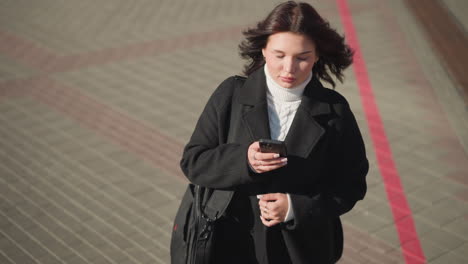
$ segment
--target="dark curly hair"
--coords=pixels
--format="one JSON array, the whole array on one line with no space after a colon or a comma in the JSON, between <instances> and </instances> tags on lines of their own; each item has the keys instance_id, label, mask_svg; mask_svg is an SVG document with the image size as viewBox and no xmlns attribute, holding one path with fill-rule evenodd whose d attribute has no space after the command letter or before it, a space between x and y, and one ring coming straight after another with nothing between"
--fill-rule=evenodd
<instances>
[{"instance_id":1,"label":"dark curly hair","mask_svg":"<svg viewBox=\"0 0 468 264\"><path fill-rule=\"evenodd\" d=\"M323 19L311 5L301 2L290 1L277 5L265 19L259 22L255 28L249 28L243 32L245 39L239 44L240 56L248 61L244 67L244 74L248 76L256 70L264 65L265 61L262 54L262 49L266 47L267 42L270 35L280 32L291 32L305 35L311 39L315 45L319 59L315 64L313 68L313 74L322 80L329 83L335 88L335 83L330 73L334 75L340 82L343 82L343 70L352 64L353 58L353 52L349 46L345 43L344 37L338 34L335 29L331 28L329 22Z\"/></svg>"}]
</instances>

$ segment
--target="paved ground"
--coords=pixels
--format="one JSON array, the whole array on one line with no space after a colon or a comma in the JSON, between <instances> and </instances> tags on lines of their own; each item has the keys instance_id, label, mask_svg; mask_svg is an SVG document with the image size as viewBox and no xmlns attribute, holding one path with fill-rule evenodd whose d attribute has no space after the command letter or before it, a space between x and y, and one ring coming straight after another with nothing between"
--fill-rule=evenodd
<instances>
[{"instance_id":1,"label":"paved ground","mask_svg":"<svg viewBox=\"0 0 468 264\"><path fill-rule=\"evenodd\" d=\"M172 220L186 183L178 167L181 151L207 98L221 80L240 71L242 62L237 55L237 44L241 38L240 31L256 21L275 5L276 1L261 0L145 1L96 1L86 0L71 2L45 1L1 1L0 6L0 263L169 263L169 243ZM402 0L352 0L349 4L375 97L423 253L428 263L468 263L468 155L461 142L465 140L461 115L449 106L458 102L456 97L448 96L454 85L428 44L424 34ZM396 226L402 221L393 217L381 171L376 161L376 148L370 136L370 124L365 117L354 72L349 69L345 84L337 88L352 104L366 141L371 167L368 177L369 191L367 197L354 210L343 217L345 228L345 253L341 263L406 263L401 248L412 249L398 235ZM336 1L314 1L314 5L339 31L344 32ZM449 6L464 5L461 1L451 1Z\"/></svg>"}]
</instances>

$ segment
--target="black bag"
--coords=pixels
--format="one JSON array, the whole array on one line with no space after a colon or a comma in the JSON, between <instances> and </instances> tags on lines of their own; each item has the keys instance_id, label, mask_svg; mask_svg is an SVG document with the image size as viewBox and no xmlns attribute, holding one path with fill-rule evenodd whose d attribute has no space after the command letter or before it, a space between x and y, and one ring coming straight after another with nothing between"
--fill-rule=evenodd
<instances>
[{"instance_id":1,"label":"black bag","mask_svg":"<svg viewBox=\"0 0 468 264\"><path fill-rule=\"evenodd\" d=\"M217 221L222 217L233 195L233 191L229 191L215 190L199 186L200 185L189 184L175 218L171 241L171 264L205 264L212 263L214 253L214 249L216 226Z\"/></svg>"}]
</instances>

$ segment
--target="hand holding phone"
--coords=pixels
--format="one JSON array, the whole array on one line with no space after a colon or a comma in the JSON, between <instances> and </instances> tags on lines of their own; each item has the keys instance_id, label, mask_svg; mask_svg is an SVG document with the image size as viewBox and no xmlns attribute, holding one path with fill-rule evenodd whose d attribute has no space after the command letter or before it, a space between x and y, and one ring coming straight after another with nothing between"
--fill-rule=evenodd
<instances>
[{"instance_id":1,"label":"hand holding phone","mask_svg":"<svg viewBox=\"0 0 468 264\"><path fill-rule=\"evenodd\" d=\"M270 171L275 170L284 166L287 165L286 148L284 144L280 141L262 140L251 143L249 147L247 152L248 162L252 170L257 173L262 173Z\"/></svg>"},{"instance_id":2,"label":"hand holding phone","mask_svg":"<svg viewBox=\"0 0 468 264\"><path fill-rule=\"evenodd\" d=\"M260 151L263 153L276 153L280 155L281 157L285 157L287 156L286 147L285 143L282 141L267 139L260 139L259 141Z\"/></svg>"}]
</instances>

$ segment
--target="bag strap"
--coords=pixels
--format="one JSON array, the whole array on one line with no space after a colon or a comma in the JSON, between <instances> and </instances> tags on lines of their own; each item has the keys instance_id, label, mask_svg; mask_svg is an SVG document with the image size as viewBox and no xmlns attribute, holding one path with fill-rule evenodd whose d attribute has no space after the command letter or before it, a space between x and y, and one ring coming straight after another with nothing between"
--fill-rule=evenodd
<instances>
[{"instance_id":1,"label":"bag strap","mask_svg":"<svg viewBox=\"0 0 468 264\"><path fill-rule=\"evenodd\" d=\"M234 193L234 191L218 190L214 190L211 196L203 209L203 212L205 216L209 219L214 221L222 215L223 215L227 208L231 200Z\"/></svg>"},{"instance_id":2,"label":"bag strap","mask_svg":"<svg viewBox=\"0 0 468 264\"><path fill-rule=\"evenodd\" d=\"M199 211L202 217L203 217L209 221L214 221L224 214L234 194L234 191L213 189L208 188L199 186L200 187L195 189L198 190L198 194L196 193L194 194L199 196L199 204L200 206ZM240 88L245 82L246 78L241 76L236 75L234 77L236 81L236 90ZM202 204L205 200L206 203L203 207Z\"/></svg>"}]
</instances>

